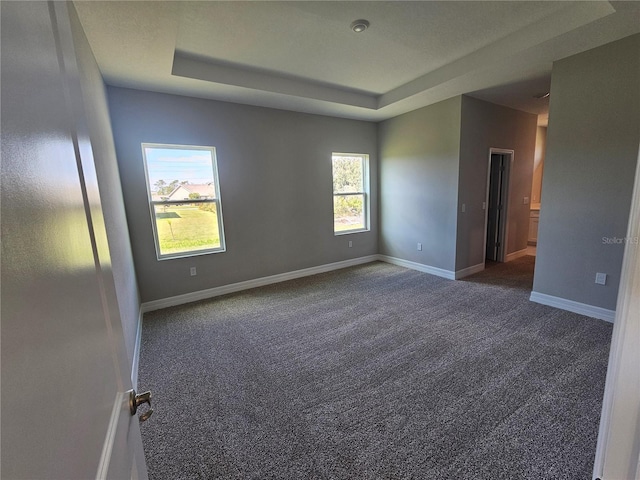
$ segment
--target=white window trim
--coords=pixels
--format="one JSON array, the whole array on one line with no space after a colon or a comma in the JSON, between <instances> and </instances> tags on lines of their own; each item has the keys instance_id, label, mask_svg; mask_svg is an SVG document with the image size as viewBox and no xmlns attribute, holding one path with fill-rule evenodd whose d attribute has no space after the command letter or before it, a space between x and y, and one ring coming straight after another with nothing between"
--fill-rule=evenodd
<instances>
[{"instance_id":1,"label":"white window trim","mask_svg":"<svg viewBox=\"0 0 640 480\"><path fill-rule=\"evenodd\" d=\"M216 151L215 147L207 146L183 145L173 144L141 143L148 201L155 247L156 252L156 256L159 261L226 252L226 247L223 222L221 193L218 173ZM155 148L185 150L201 150L210 152L212 161L213 182L217 198L213 199L197 199L166 201L162 201L152 200L152 195L146 156L145 148ZM215 203L216 209L220 242L220 247L216 248L204 249L168 254L161 254L155 214L155 205L193 204L196 203Z\"/></svg>"},{"instance_id":2,"label":"white window trim","mask_svg":"<svg viewBox=\"0 0 640 480\"><path fill-rule=\"evenodd\" d=\"M363 191L359 192L335 193L333 190L333 170L332 173L332 200L337 196L359 195L363 195L363 212L365 227L356 229L346 230L335 232L335 213L332 206L332 211L334 236L339 236L370 231L370 204L370 193L369 155L361 153L352 153L332 152L332 163L335 156L356 157L361 157L363 164Z\"/></svg>"}]
</instances>

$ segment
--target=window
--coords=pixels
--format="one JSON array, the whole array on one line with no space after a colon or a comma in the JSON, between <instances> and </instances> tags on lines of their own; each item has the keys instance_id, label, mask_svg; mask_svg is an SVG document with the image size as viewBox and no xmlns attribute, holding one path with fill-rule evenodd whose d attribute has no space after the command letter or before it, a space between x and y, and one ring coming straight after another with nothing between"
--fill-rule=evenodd
<instances>
[{"instance_id":1,"label":"window","mask_svg":"<svg viewBox=\"0 0 640 480\"><path fill-rule=\"evenodd\" d=\"M147 144L142 144L146 175L148 196L158 259L165 259L225 251L225 247L220 194L216 163L215 148L207 147Z\"/></svg>"},{"instance_id":2,"label":"window","mask_svg":"<svg viewBox=\"0 0 640 480\"><path fill-rule=\"evenodd\" d=\"M351 154L333 153L332 157L333 171L333 196L334 230L335 235L369 230L369 172L368 155L360 154Z\"/></svg>"}]
</instances>

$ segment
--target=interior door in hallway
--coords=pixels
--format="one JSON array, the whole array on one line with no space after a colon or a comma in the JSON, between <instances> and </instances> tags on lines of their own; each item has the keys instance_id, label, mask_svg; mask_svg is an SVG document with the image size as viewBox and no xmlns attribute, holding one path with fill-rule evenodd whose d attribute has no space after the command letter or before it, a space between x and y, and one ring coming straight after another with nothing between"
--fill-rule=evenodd
<instances>
[{"instance_id":1,"label":"interior door in hallway","mask_svg":"<svg viewBox=\"0 0 640 480\"><path fill-rule=\"evenodd\" d=\"M505 154L492 153L490 163L487 226L486 259L493 261L500 261L502 256L503 243L501 234L503 229L504 216L505 184L506 165L507 161Z\"/></svg>"}]
</instances>

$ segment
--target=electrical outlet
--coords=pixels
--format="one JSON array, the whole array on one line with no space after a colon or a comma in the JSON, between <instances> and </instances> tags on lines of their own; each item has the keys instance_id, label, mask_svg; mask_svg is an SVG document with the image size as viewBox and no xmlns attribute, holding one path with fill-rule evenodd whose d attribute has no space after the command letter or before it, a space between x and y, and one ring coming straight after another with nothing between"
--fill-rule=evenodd
<instances>
[{"instance_id":1,"label":"electrical outlet","mask_svg":"<svg viewBox=\"0 0 640 480\"><path fill-rule=\"evenodd\" d=\"M190 274L191 276L195 276L197 275L197 271L195 265L194 267L190 267Z\"/></svg>"},{"instance_id":2,"label":"electrical outlet","mask_svg":"<svg viewBox=\"0 0 640 480\"><path fill-rule=\"evenodd\" d=\"M607 274L605 273L596 273L595 283L601 285L606 285Z\"/></svg>"},{"instance_id":3,"label":"electrical outlet","mask_svg":"<svg viewBox=\"0 0 640 480\"><path fill-rule=\"evenodd\" d=\"M461 211L464 213L466 210L466 205L464 202L461 207Z\"/></svg>"},{"instance_id":4,"label":"electrical outlet","mask_svg":"<svg viewBox=\"0 0 640 480\"><path fill-rule=\"evenodd\" d=\"M417 243L417 249L418 251L422 251L422 243Z\"/></svg>"},{"instance_id":5,"label":"electrical outlet","mask_svg":"<svg viewBox=\"0 0 640 480\"><path fill-rule=\"evenodd\" d=\"M352 248L352 241L349 241L348 243L348 247L351 248Z\"/></svg>"},{"instance_id":6,"label":"electrical outlet","mask_svg":"<svg viewBox=\"0 0 640 480\"><path fill-rule=\"evenodd\" d=\"M523 204L525 205L529 204L529 197L524 197L523 200Z\"/></svg>"},{"instance_id":7,"label":"electrical outlet","mask_svg":"<svg viewBox=\"0 0 640 480\"><path fill-rule=\"evenodd\" d=\"M482 202L482 210L485 210L486 208L486 202Z\"/></svg>"}]
</instances>

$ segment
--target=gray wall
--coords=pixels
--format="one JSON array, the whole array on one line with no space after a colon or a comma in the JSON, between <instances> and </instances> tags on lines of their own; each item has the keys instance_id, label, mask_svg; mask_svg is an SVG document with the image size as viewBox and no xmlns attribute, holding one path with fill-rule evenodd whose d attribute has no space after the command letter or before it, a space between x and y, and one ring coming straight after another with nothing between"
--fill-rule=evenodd
<instances>
[{"instance_id":1,"label":"gray wall","mask_svg":"<svg viewBox=\"0 0 640 480\"><path fill-rule=\"evenodd\" d=\"M105 85L74 8L71 4L70 10L80 78L80 84L94 161L101 205L109 254L103 255L104 261L102 268L110 271L114 281L106 282L107 286L115 289L114 295L117 299L117 306L121 319L127 354L131 365L133 361L140 305L130 241L125 212L119 173L110 121Z\"/></svg>"},{"instance_id":2,"label":"gray wall","mask_svg":"<svg viewBox=\"0 0 640 480\"><path fill-rule=\"evenodd\" d=\"M540 218L534 291L608 309L615 310L623 252L623 244L604 244L603 237L624 237L626 233L640 137L640 34L624 39L554 63L552 75L551 100L542 195L544 201ZM594 281L596 272L608 273L609 277L606 286L595 285Z\"/></svg>"},{"instance_id":3,"label":"gray wall","mask_svg":"<svg viewBox=\"0 0 640 480\"><path fill-rule=\"evenodd\" d=\"M456 210L458 194L458 170L460 139L461 97L454 98L381 122L378 128L380 160L380 253L434 267L451 271L455 268ZM423 251L417 251L417 242L423 243Z\"/></svg>"},{"instance_id":4,"label":"gray wall","mask_svg":"<svg viewBox=\"0 0 640 480\"><path fill-rule=\"evenodd\" d=\"M485 212L481 204L486 201L486 192L489 151L491 147L514 150L514 155L509 186L507 254L519 251L527 247L530 205L523 203L523 198L531 196L531 191L536 132L537 116L463 95L462 100L458 209L457 226L456 271L483 263L485 258L484 245ZM461 213L461 206L464 202L467 211Z\"/></svg>"},{"instance_id":5,"label":"gray wall","mask_svg":"<svg viewBox=\"0 0 640 480\"><path fill-rule=\"evenodd\" d=\"M333 151L370 154L371 192L371 211L377 212L376 186L378 182L376 132L376 124L185 97L109 87L108 92L113 129L141 298L145 302L252 279L378 253L378 228L376 215L371 215L371 231L342 236L333 235L331 156ZM216 146L227 252L160 261L156 257L146 190L141 147L142 142ZM192 265L197 268L198 276L191 277L188 270ZM348 248L348 240L353 241L353 248Z\"/></svg>"}]
</instances>

